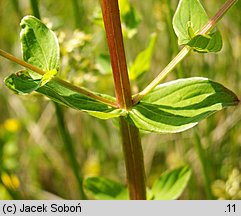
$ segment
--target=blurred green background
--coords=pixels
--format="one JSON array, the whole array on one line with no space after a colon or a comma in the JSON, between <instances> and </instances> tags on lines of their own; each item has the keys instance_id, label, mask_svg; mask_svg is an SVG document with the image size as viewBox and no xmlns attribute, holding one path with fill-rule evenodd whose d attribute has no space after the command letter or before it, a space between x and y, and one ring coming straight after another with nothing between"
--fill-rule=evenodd
<instances>
[{"instance_id":1,"label":"blurred green background","mask_svg":"<svg viewBox=\"0 0 241 216\"><path fill-rule=\"evenodd\" d=\"M23 68L0 57L0 199L79 199L78 185L69 160L67 152L60 135L54 104L47 99L37 94L33 94L29 96L17 96L7 89L3 81L6 76ZM237 106L217 113L202 122L194 128L183 133L166 135L152 134L142 134L142 138L147 178L147 185L151 186L154 180L166 170L185 164L190 164L193 174L188 186L180 199L241 199L241 107ZM79 85L90 88L91 90L114 95L114 88L111 74L103 58L108 52L104 30L98 23L100 8L98 0L78 1L79 9L77 14L75 1L55 0L40 0L39 4L42 20L47 23L56 33L60 41L62 63L59 76ZM125 184L125 170L119 134L117 121L113 120L103 121L74 110L64 108L65 121L72 138L75 153L79 166L79 175L83 178L91 176L102 176ZM177 5L178 0L155 0L143 1L131 0L131 4L138 14L139 25L125 39L125 46L128 64L132 63L139 52L146 48L150 36L153 32L157 32L157 42L153 53L151 67L149 71L132 82L133 92L143 89L166 65L177 53L179 48L171 26L171 19ZM221 52L216 54L200 54L193 52L184 60L180 66L167 77L166 81L182 77L199 76L207 77L221 83L236 93L241 99L241 13L241 2L239 1L228 13L218 25L223 37L223 48ZM21 19L24 15L33 14L29 0L0 0L0 48L21 58L21 50L19 36L20 29L19 24ZM209 16L213 16L225 1L203 0L202 2ZM198 152L201 144L206 174L204 175ZM207 189L207 185L211 188L212 196Z\"/></svg>"}]
</instances>

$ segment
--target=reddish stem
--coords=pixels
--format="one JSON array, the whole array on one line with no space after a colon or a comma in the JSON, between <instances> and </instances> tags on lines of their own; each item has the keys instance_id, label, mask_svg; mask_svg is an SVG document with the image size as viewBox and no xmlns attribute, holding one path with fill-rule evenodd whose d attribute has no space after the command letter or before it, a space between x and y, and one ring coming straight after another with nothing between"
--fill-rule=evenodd
<instances>
[{"instance_id":1,"label":"reddish stem","mask_svg":"<svg viewBox=\"0 0 241 216\"><path fill-rule=\"evenodd\" d=\"M117 103L121 109L122 108L128 110L132 107L132 101L130 84L128 74L125 54L123 42L123 39L121 27L120 17L118 4L118 0L101 0L101 5L102 11L105 27L107 40L110 54L113 73Z\"/></svg>"},{"instance_id":2,"label":"reddish stem","mask_svg":"<svg viewBox=\"0 0 241 216\"><path fill-rule=\"evenodd\" d=\"M126 60L125 56L121 26L119 9L118 4L118 0L100 0L101 4L102 11L106 32L108 44L111 59L116 95L117 103L120 108L128 110L132 108L133 104L131 95L131 91L127 68ZM130 199L135 200L142 200L146 199L145 172L144 168L143 155L140 136L138 128L134 124L127 121L125 117L120 117L120 129L122 137L123 152L124 152L126 170L127 174L127 182L129 191Z\"/></svg>"},{"instance_id":3,"label":"reddish stem","mask_svg":"<svg viewBox=\"0 0 241 216\"><path fill-rule=\"evenodd\" d=\"M122 137L123 147L127 177L128 182L128 186L130 199L135 200L145 200L146 198L146 184L145 180L146 180L145 174L143 154L141 143L141 139L140 137L139 130L135 125L128 122L124 117L120 117L120 129Z\"/></svg>"}]
</instances>

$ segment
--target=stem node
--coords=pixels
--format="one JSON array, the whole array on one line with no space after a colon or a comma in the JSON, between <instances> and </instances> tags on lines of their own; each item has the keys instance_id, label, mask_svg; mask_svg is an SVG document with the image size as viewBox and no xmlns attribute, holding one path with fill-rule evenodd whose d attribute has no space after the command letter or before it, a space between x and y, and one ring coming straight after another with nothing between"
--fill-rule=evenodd
<instances>
[{"instance_id":1,"label":"stem node","mask_svg":"<svg viewBox=\"0 0 241 216\"><path fill-rule=\"evenodd\" d=\"M100 0L103 17L105 26L107 39L111 60L112 67L115 86L116 95L117 103L119 107L126 110L130 110L133 106L130 83L128 75L126 60L124 49L123 38L122 34L119 10L118 1L116 0ZM125 163L127 175L127 182L129 191L130 199L135 200L146 200L145 174L141 141L139 133L139 129L133 124L127 121L124 117L120 117L120 127L122 138L122 143L125 160Z\"/></svg>"}]
</instances>

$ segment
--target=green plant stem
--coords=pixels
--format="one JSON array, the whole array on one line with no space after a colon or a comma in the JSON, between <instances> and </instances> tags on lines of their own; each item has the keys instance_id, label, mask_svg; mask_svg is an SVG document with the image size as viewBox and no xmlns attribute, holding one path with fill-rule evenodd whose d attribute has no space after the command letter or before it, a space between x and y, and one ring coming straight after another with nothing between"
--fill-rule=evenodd
<instances>
[{"instance_id":1,"label":"green plant stem","mask_svg":"<svg viewBox=\"0 0 241 216\"><path fill-rule=\"evenodd\" d=\"M78 1L79 0L72 0L73 10L75 22L75 27L77 28L81 28L82 26L84 14L83 15L84 11L82 5L82 0Z\"/></svg>"},{"instance_id":2,"label":"green plant stem","mask_svg":"<svg viewBox=\"0 0 241 216\"><path fill-rule=\"evenodd\" d=\"M199 34L203 35L201 34L206 34L212 30L222 18L227 12L238 0L227 0L220 9L214 16L213 18L209 20L209 21L203 28L199 33Z\"/></svg>"},{"instance_id":3,"label":"green plant stem","mask_svg":"<svg viewBox=\"0 0 241 216\"><path fill-rule=\"evenodd\" d=\"M167 14L166 19L167 27L169 32L170 38L170 43L172 47L172 49L170 49L171 53L172 58L173 56L173 54L178 53L179 49L177 41L177 38L174 31L172 24L172 18L174 14L172 9L171 6L171 1L169 0L164 0L166 1L167 9ZM179 78L185 76L185 72L182 64L178 64L180 65L177 65L177 74Z\"/></svg>"},{"instance_id":4,"label":"green plant stem","mask_svg":"<svg viewBox=\"0 0 241 216\"><path fill-rule=\"evenodd\" d=\"M64 145L70 161L72 169L78 184L80 196L80 199L86 199L85 192L84 194L83 187L83 181L79 172L80 169L77 161L73 144L70 134L64 121L64 113L61 106L57 103L54 103L55 107L56 115L57 118L59 131L62 138L63 142Z\"/></svg>"},{"instance_id":5,"label":"green plant stem","mask_svg":"<svg viewBox=\"0 0 241 216\"><path fill-rule=\"evenodd\" d=\"M57 77L54 77L53 80L57 82L63 86L81 94L82 94L93 99L101 102L112 107L117 108L116 102L112 101L111 101L96 94L91 92L92 91L87 90L84 88L79 87L72 84ZM44 75L45 73L46 72L42 70L20 59L0 49L0 56L2 56L7 59L16 63L37 73L41 75Z\"/></svg>"},{"instance_id":6,"label":"green plant stem","mask_svg":"<svg viewBox=\"0 0 241 216\"><path fill-rule=\"evenodd\" d=\"M61 105L55 102L53 102L53 103L55 107L55 112L57 119L59 131L65 148L68 155L72 170L76 179L78 185L79 191L80 199L87 199L83 190L83 181L79 172L80 168L78 162L76 158L74 147L70 134L65 122L64 112ZM38 0L31 0L31 4L34 16L39 19L41 19L38 2Z\"/></svg>"},{"instance_id":7,"label":"green plant stem","mask_svg":"<svg viewBox=\"0 0 241 216\"><path fill-rule=\"evenodd\" d=\"M153 90L170 72L176 67L178 63L184 59L190 51L191 49L191 47L185 46L172 61L168 64L156 78L142 91L133 97L133 103L136 104L147 94Z\"/></svg>"},{"instance_id":8,"label":"green plant stem","mask_svg":"<svg viewBox=\"0 0 241 216\"><path fill-rule=\"evenodd\" d=\"M112 69L114 79L117 102L120 108L128 110L132 108L132 102L131 91L127 68L125 55L123 41L120 18L118 2L117 0L100 0L103 17L105 26L108 45L111 59ZM129 195L130 199L135 200L145 200L146 198L145 173L143 155L139 130L134 124L127 121L124 117L120 117L119 121L125 162L127 177L127 182L129 191Z\"/></svg>"},{"instance_id":9,"label":"green plant stem","mask_svg":"<svg viewBox=\"0 0 241 216\"><path fill-rule=\"evenodd\" d=\"M39 9L38 0L30 0L33 13L33 14L36 18L41 19L40 13Z\"/></svg>"},{"instance_id":10,"label":"green plant stem","mask_svg":"<svg viewBox=\"0 0 241 216\"><path fill-rule=\"evenodd\" d=\"M11 0L14 8L16 12L17 15L21 18L22 17L22 13L21 9L19 5L19 1L17 0Z\"/></svg>"},{"instance_id":11,"label":"green plant stem","mask_svg":"<svg viewBox=\"0 0 241 216\"><path fill-rule=\"evenodd\" d=\"M205 155L205 152L201 144L201 141L197 131L195 131L194 134L194 144L196 152L199 158L199 160L201 164L203 176L204 180L205 190L206 195L209 200L214 199L213 194L212 196L211 183L208 173L209 173L208 170L209 165L207 161L207 159Z\"/></svg>"},{"instance_id":12,"label":"green plant stem","mask_svg":"<svg viewBox=\"0 0 241 216\"><path fill-rule=\"evenodd\" d=\"M144 90L137 94L133 97L133 103L136 104L147 94L155 88L171 71L183 60L192 49L188 46L186 45L168 65L163 69L160 73ZM227 12L237 1L238 0L227 0L221 8L214 16L213 18L209 20L207 24L202 28L198 34L202 35L208 33L216 26L218 22Z\"/></svg>"}]
</instances>

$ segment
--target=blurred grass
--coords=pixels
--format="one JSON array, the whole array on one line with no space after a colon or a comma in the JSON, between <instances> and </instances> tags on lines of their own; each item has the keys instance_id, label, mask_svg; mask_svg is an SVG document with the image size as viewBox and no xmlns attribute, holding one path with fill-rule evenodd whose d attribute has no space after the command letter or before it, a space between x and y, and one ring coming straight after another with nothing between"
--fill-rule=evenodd
<instances>
[{"instance_id":1,"label":"blurred grass","mask_svg":"<svg viewBox=\"0 0 241 216\"><path fill-rule=\"evenodd\" d=\"M29 96L16 96L5 87L3 81L4 77L20 69L22 67L1 58L0 65L0 199L78 199L78 185L70 167L68 156L57 129L57 121L55 117L53 104L37 94ZM194 145L196 131L199 137L208 166L208 176L212 186L213 194L219 199L241 199L241 108L237 106L220 112L201 122L196 128L180 134L170 135L142 134L148 185L152 185L153 181L165 170L186 163L191 165L194 173L190 182L181 199L207 199L202 168ZM62 61L61 76L96 91L114 95L112 76L100 74L96 68L96 59L102 53L108 53L103 30L92 22L93 13L99 6L97 0L83 1L81 8L85 15L79 24L79 30L86 34L72 36L76 25L72 2L63 1L44 0L39 3L42 19L50 21L54 30L62 37ZM81 168L80 172L86 177L96 175L107 177L125 184L125 170L118 128L115 120L103 121L73 110L65 109L66 121L72 137L78 162ZM241 69L241 2L239 1L224 18L218 26L223 36L224 47L220 53L201 55L197 53L191 53L183 62L180 68L169 75L166 80L171 80L179 77L202 76L208 77L223 84L234 91L240 97ZM129 62L133 61L138 52L145 48L149 35L153 32L157 32L158 38L150 71L143 76L135 83L141 89L158 74L176 53L178 48L174 44L176 40L170 27L170 16L176 8L178 0L157 0L141 1L133 0L132 2L143 18L137 34L131 39L125 39L127 58ZM19 23L22 15L32 14L31 7L26 0L1 0L0 5L0 48L21 57L19 37ZM210 16L214 15L224 1L207 0L202 1ZM70 51L64 49L64 45L71 46L67 43L75 37L82 42ZM9 127L6 123L13 120L16 124Z\"/></svg>"}]
</instances>

